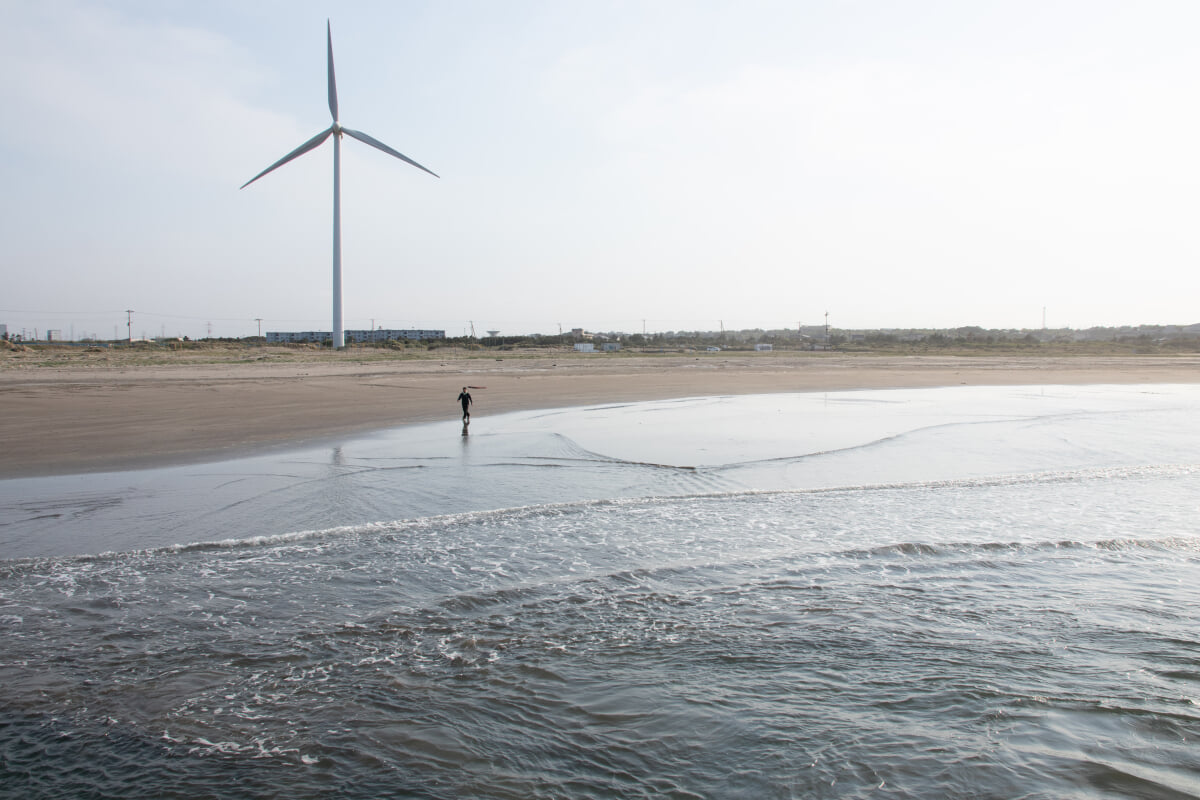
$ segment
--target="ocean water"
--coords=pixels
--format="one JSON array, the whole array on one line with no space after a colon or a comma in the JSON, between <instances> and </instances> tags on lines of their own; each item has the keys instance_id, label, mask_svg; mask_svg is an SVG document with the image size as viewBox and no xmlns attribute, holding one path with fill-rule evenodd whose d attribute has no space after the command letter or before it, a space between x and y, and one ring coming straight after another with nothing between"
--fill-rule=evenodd
<instances>
[{"instance_id":1,"label":"ocean water","mask_svg":"<svg viewBox=\"0 0 1200 800\"><path fill-rule=\"evenodd\" d=\"M0 481L0 797L807 798L811 797L1200 798L1200 386L1136 386L961 388L706 398L487 417L484 396L467 437L457 422L414 427L260 458L148 471Z\"/></svg>"}]
</instances>

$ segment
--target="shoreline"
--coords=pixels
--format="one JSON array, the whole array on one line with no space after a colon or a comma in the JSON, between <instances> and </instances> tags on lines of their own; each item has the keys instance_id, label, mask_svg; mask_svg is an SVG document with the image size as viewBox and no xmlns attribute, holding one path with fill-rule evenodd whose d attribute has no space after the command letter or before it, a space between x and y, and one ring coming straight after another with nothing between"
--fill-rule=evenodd
<instances>
[{"instance_id":1,"label":"shoreline","mask_svg":"<svg viewBox=\"0 0 1200 800\"><path fill-rule=\"evenodd\" d=\"M189 364L23 365L5 361L0 366L0 479L133 469L219 460L410 424L460 419L461 411L455 399L463 384L476 386L473 420L482 423L488 415L516 411L705 396L961 386L1200 383L1200 356L886 356L802 353L657 355L566 353L414 359L327 359Z\"/></svg>"}]
</instances>

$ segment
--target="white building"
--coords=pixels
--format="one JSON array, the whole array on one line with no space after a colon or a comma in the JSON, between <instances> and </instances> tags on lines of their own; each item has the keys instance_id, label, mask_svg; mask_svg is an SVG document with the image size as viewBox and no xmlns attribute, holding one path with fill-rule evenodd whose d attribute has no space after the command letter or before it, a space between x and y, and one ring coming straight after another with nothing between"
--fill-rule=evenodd
<instances>
[{"instance_id":1,"label":"white building","mask_svg":"<svg viewBox=\"0 0 1200 800\"><path fill-rule=\"evenodd\" d=\"M574 350L583 353L594 353L595 351L594 344L590 342L583 342L574 344Z\"/></svg>"}]
</instances>

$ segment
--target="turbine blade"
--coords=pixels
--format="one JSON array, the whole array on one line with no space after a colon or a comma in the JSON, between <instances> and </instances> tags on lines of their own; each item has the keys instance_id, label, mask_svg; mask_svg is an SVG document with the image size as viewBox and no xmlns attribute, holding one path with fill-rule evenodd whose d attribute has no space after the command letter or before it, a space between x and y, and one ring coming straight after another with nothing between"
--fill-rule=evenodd
<instances>
[{"instance_id":1,"label":"turbine blade","mask_svg":"<svg viewBox=\"0 0 1200 800\"><path fill-rule=\"evenodd\" d=\"M310 139L257 175L239 188L242 189L274 170L303 154L321 145L333 132L333 128L330 127Z\"/></svg>"},{"instance_id":2,"label":"turbine blade","mask_svg":"<svg viewBox=\"0 0 1200 800\"><path fill-rule=\"evenodd\" d=\"M338 107L335 76L334 62L332 50L332 43L330 22L327 19L328 69L328 99L332 120L336 123L338 120Z\"/></svg>"},{"instance_id":3,"label":"turbine blade","mask_svg":"<svg viewBox=\"0 0 1200 800\"><path fill-rule=\"evenodd\" d=\"M352 137L420 169L435 177L440 177L435 173L413 160L386 145L370 136L364 133L343 127L342 132Z\"/></svg>"}]
</instances>

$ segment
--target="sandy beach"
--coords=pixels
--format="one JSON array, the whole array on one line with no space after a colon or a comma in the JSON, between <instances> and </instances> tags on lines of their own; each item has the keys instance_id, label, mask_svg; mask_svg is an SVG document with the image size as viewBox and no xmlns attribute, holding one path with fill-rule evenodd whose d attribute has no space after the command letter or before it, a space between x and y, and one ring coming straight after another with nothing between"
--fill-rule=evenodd
<instances>
[{"instance_id":1,"label":"sandy beach","mask_svg":"<svg viewBox=\"0 0 1200 800\"><path fill-rule=\"evenodd\" d=\"M459 418L456 397L463 385L474 386L473 430L484 430L487 416L512 411L713 395L975 385L1200 383L1200 356L913 357L771 352L767 353L477 355L438 359L375 359L325 354L274 359L269 354L222 363L174 363L168 358L147 365L106 355L53 361L8 355L0 363L0 478L125 469L212 460L406 424Z\"/></svg>"}]
</instances>

